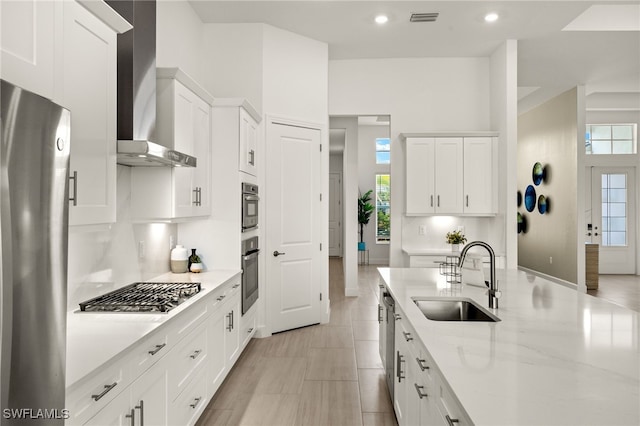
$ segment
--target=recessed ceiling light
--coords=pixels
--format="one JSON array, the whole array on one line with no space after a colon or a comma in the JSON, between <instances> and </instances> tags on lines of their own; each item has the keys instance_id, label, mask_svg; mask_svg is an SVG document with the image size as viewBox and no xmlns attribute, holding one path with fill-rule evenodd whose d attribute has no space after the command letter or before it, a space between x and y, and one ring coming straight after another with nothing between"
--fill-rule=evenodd
<instances>
[{"instance_id":1,"label":"recessed ceiling light","mask_svg":"<svg viewBox=\"0 0 640 426\"><path fill-rule=\"evenodd\" d=\"M493 13L488 13L484 18L486 22L494 22L498 20L499 16L497 13L495 13L491 12Z\"/></svg>"},{"instance_id":2,"label":"recessed ceiling light","mask_svg":"<svg viewBox=\"0 0 640 426\"><path fill-rule=\"evenodd\" d=\"M379 24L382 24L387 23L389 18L385 15L379 15L375 17L375 22Z\"/></svg>"}]
</instances>

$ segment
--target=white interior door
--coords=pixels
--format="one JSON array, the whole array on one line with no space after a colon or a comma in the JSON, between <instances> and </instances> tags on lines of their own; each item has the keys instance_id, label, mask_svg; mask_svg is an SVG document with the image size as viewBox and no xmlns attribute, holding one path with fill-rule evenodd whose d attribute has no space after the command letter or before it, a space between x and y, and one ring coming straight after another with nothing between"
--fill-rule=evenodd
<instances>
[{"instance_id":1,"label":"white interior door","mask_svg":"<svg viewBox=\"0 0 640 426\"><path fill-rule=\"evenodd\" d=\"M593 167L592 172L591 201L592 199L591 229L587 229L587 234L591 233L591 242L600 244L599 257L599 274L635 274L636 270L636 242L635 179L634 168L614 167Z\"/></svg>"},{"instance_id":2,"label":"white interior door","mask_svg":"<svg viewBox=\"0 0 640 426\"><path fill-rule=\"evenodd\" d=\"M266 236L267 260L266 265L268 307L272 333L318 323L321 319L321 292L320 288L321 244L321 179L320 130L293 126L270 122L267 129L266 212Z\"/></svg>"},{"instance_id":3,"label":"white interior door","mask_svg":"<svg viewBox=\"0 0 640 426\"><path fill-rule=\"evenodd\" d=\"M330 173L329 176L329 256L342 256L342 200L341 177L341 173Z\"/></svg>"}]
</instances>

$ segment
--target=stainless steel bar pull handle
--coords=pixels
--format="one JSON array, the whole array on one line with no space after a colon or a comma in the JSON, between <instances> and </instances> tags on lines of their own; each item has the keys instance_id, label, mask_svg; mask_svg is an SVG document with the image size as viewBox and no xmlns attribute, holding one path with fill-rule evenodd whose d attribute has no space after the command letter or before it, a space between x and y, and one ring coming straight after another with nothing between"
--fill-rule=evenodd
<instances>
[{"instance_id":1,"label":"stainless steel bar pull handle","mask_svg":"<svg viewBox=\"0 0 640 426\"><path fill-rule=\"evenodd\" d=\"M140 411L140 426L144 426L144 401L142 400L140 400L139 405L138 405L133 408L141 410Z\"/></svg>"},{"instance_id":2,"label":"stainless steel bar pull handle","mask_svg":"<svg viewBox=\"0 0 640 426\"><path fill-rule=\"evenodd\" d=\"M396 320L400 320L401 318L400 314L398 314L394 313L394 319Z\"/></svg>"},{"instance_id":3,"label":"stainless steel bar pull handle","mask_svg":"<svg viewBox=\"0 0 640 426\"><path fill-rule=\"evenodd\" d=\"M193 403L191 404L190 405L191 408L195 409L197 405L198 405L202 398L200 397L196 397L198 398L195 398Z\"/></svg>"},{"instance_id":4,"label":"stainless steel bar pull handle","mask_svg":"<svg viewBox=\"0 0 640 426\"><path fill-rule=\"evenodd\" d=\"M421 358L416 358L416 360L422 372L423 371L428 370L430 367L426 365L426 360L420 359Z\"/></svg>"},{"instance_id":5,"label":"stainless steel bar pull handle","mask_svg":"<svg viewBox=\"0 0 640 426\"><path fill-rule=\"evenodd\" d=\"M73 202L73 206L77 206L77 189L78 191L77 184L77 175L78 175L77 171L74 171L72 176L68 177L70 178L68 179L73 181L73 197L69 197L69 201Z\"/></svg>"},{"instance_id":6,"label":"stainless steel bar pull handle","mask_svg":"<svg viewBox=\"0 0 640 426\"><path fill-rule=\"evenodd\" d=\"M411 338L411 333L407 332L403 332L404 337L407 342L413 340L412 336Z\"/></svg>"},{"instance_id":7,"label":"stainless steel bar pull handle","mask_svg":"<svg viewBox=\"0 0 640 426\"><path fill-rule=\"evenodd\" d=\"M228 322L227 330L230 332L233 330L233 320L232 318L233 312L229 312L231 313L227 314Z\"/></svg>"},{"instance_id":8,"label":"stainless steel bar pull handle","mask_svg":"<svg viewBox=\"0 0 640 426\"><path fill-rule=\"evenodd\" d=\"M455 426L454 423L459 423L459 419L453 419L447 414L445 417L449 426Z\"/></svg>"},{"instance_id":9,"label":"stainless steel bar pull handle","mask_svg":"<svg viewBox=\"0 0 640 426\"><path fill-rule=\"evenodd\" d=\"M192 359L196 359L199 356L202 351L203 350L198 350L194 351L194 353L190 355L191 360Z\"/></svg>"},{"instance_id":10,"label":"stainless steel bar pull handle","mask_svg":"<svg viewBox=\"0 0 640 426\"><path fill-rule=\"evenodd\" d=\"M115 382L110 385L104 385L104 389L100 394L96 394L91 396L94 400L94 401L98 401L99 400L115 387L117 384L117 382Z\"/></svg>"},{"instance_id":11,"label":"stainless steel bar pull handle","mask_svg":"<svg viewBox=\"0 0 640 426\"><path fill-rule=\"evenodd\" d=\"M430 198L430 207L433 207L433 195L431 195Z\"/></svg>"},{"instance_id":12,"label":"stainless steel bar pull handle","mask_svg":"<svg viewBox=\"0 0 640 426\"><path fill-rule=\"evenodd\" d=\"M124 416L127 418L130 418L130 424L131 426L135 426L135 410L133 409L131 409L130 413Z\"/></svg>"},{"instance_id":13,"label":"stainless steel bar pull handle","mask_svg":"<svg viewBox=\"0 0 640 426\"><path fill-rule=\"evenodd\" d=\"M155 345L155 349L147 352L149 353L149 354L153 356L153 355L157 354L160 350L166 346L166 343L164 343L160 345Z\"/></svg>"},{"instance_id":14,"label":"stainless steel bar pull handle","mask_svg":"<svg viewBox=\"0 0 640 426\"><path fill-rule=\"evenodd\" d=\"M237 288L241 285L240 284L236 284L232 286L233 289Z\"/></svg>"},{"instance_id":15,"label":"stainless steel bar pull handle","mask_svg":"<svg viewBox=\"0 0 640 426\"><path fill-rule=\"evenodd\" d=\"M422 389L424 389L424 386L421 386L416 383L414 383L414 385L420 399L427 397L428 397L428 394L422 392Z\"/></svg>"},{"instance_id":16,"label":"stainless steel bar pull handle","mask_svg":"<svg viewBox=\"0 0 640 426\"><path fill-rule=\"evenodd\" d=\"M287 254L284 252L280 252L276 250L276 251L273 252L273 256L276 257L281 256L279 255L283 255Z\"/></svg>"},{"instance_id":17,"label":"stainless steel bar pull handle","mask_svg":"<svg viewBox=\"0 0 640 426\"><path fill-rule=\"evenodd\" d=\"M249 152L249 161L248 161L251 166L255 165L255 152L252 148Z\"/></svg>"},{"instance_id":18,"label":"stainless steel bar pull handle","mask_svg":"<svg viewBox=\"0 0 640 426\"><path fill-rule=\"evenodd\" d=\"M397 373L398 383L401 383L401 380L406 378L403 374L405 373L402 369L402 365L404 362L404 356L399 353L401 352L397 351L397 358L396 362L397 368Z\"/></svg>"},{"instance_id":19,"label":"stainless steel bar pull handle","mask_svg":"<svg viewBox=\"0 0 640 426\"><path fill-rule=\"evenodd\" d=\"M466 195L466 207L469 207L469 197L470 196Z\"/></svg>"},{"instance_id":20,"label":"stainless steel bar pull handle","mask_svg":"<svg viewBox=\"0 0 640 426\"><path fill-rule=\"evenodd\" d=\"M437 207L440 207L440 197L438 194L437 199Z\"/></svg>"},{"instance_id":21,"label":"stainless steel bar pull handle","mask_svg":"<svg viewBox=\"0 0 640 426\"><path fill-rule=\"evenodd\" d=\"M382 309L381 305L378 304L378 322L381 323L382 321L382 317L381 315Z\"/></svg>"}]
</instances>

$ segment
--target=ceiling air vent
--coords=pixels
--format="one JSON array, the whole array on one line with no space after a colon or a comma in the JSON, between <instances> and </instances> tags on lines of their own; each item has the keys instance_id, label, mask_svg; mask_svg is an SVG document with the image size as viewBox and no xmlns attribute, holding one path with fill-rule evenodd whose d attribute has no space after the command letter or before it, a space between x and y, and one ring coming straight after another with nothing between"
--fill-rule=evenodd
<instances>
[{"instance_id":1,"label":"ceiling air vent","mask_svg":"<svg viewBox=\"0 0 640 426\"><path fill-rule=\"evenodd\" d=\"M411 17L410 18L410 22L435 22L439 15L439 13L435 12L437 13L412 13Z\"/></svg>"}]
</instances>

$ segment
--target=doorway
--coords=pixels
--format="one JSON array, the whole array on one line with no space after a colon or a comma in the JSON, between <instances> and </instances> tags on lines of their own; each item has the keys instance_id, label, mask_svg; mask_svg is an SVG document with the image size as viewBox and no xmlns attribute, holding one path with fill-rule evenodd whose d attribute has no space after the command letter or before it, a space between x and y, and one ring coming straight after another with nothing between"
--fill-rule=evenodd
<instances>
[{"instance_id":1,"label":"doorway","mask_svg":"<svg viewBox=\"0 0 640 426\"><path fill-rule=\"evenodd\" d=\"M591 218L587 217L586 241L599 244L599 274L636 274L636 236L635 169L631 167L591 167Z\"/></svg>"},{"instance_id":2,"label":"doorway","mask_svg":"<svg viewBox=\"0 0 640 426\"><path fill-rule=\"evenodd\" d=\"M342 172L330 172L329 175L329 256L342 257L342 189L341 185L342 177Z\"/></svg>"}]
</instances>

